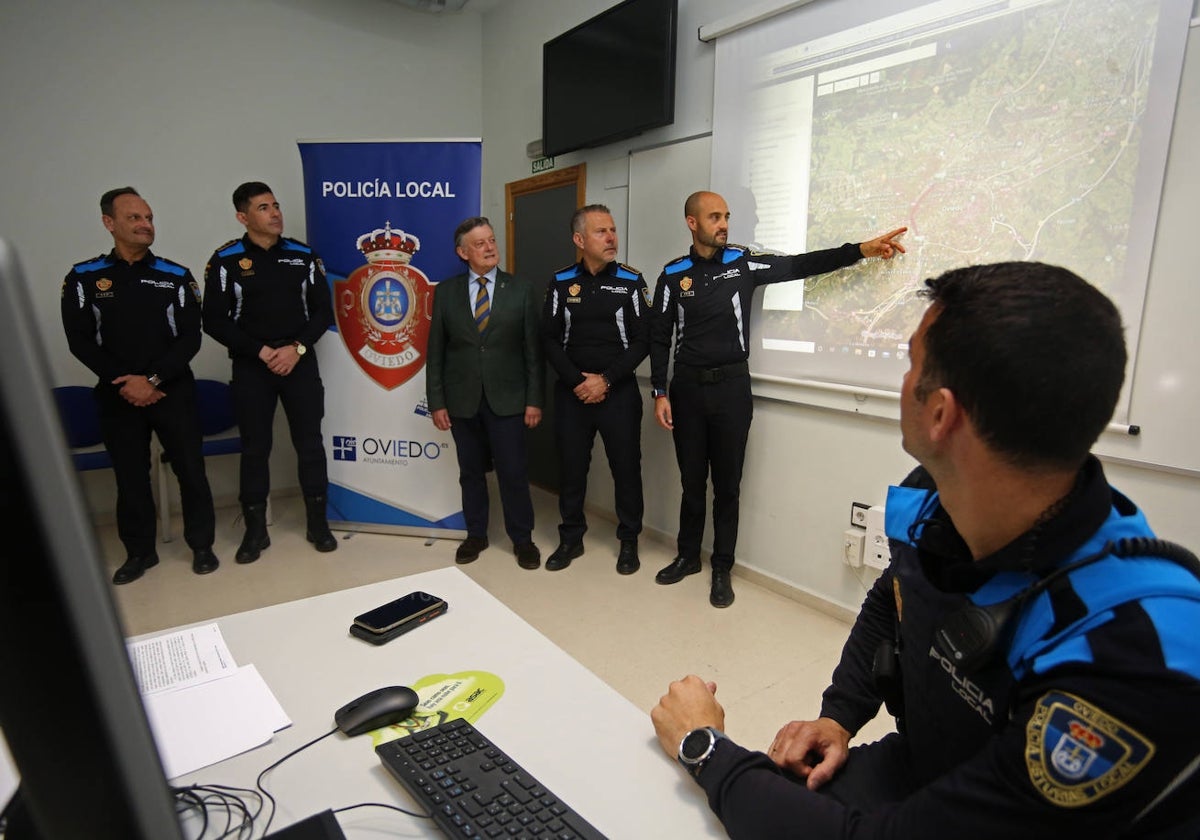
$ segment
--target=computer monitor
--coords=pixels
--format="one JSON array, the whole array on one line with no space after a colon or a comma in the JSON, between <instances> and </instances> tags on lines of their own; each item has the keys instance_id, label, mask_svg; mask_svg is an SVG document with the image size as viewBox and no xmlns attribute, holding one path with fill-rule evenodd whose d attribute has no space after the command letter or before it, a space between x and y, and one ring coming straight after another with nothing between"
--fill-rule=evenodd
<instances>
[{"instance_id":1,"label":"computer monitor","mask_svg":"<svg viewBox=\"0 0 1200 840\"><path fill-rule=\"evenodd\" d=\"M92 528L54 406L44 349L27 288L11 245L0 238L0 541L0 700L0 727L21 776L18 808L11 808L7 840L74 838L137 840L171 840L183 837L173 801L140 698Z\"/></svg>"}]
</instances>

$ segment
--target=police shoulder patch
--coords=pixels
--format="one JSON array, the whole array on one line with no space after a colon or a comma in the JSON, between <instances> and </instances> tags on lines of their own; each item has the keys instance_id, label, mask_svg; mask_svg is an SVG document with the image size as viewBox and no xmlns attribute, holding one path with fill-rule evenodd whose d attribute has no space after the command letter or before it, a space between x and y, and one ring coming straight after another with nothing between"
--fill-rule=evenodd
<instances>
[{"instance_id":1,"label":"police shoulder patch","mask_svg":"<svg viewBox=\"0 0 1200 840\"><path fill-rule=\"evenodd\" d=\"M312 254L312 249L305 243L298 240L286 237L281 237L280 244L284 250L289 250L296 251L307 254Z\"/></svg>"},{"instance_id":2,"label":"police shoulder patch","mask_svg":"<svg viewBox=\"0 0 1200 840\"><path fill-rule=\"evenodd\" d=\"M1074 808L1087 805L1122 787L1147 765L1155 753L1155 745L1138 732L1093 704L1067 692L1049 691L1040 698L1026 726L1025 760L1031 785L1049 802L1061 808Z\"/></svg>"}]
</instances>

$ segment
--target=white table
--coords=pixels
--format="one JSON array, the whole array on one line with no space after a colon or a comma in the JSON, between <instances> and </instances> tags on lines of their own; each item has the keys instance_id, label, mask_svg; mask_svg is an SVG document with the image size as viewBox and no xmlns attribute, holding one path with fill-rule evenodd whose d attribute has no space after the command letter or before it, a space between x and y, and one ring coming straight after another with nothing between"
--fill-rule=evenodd
<instances>
[{"instance_id":1,"label":"white table","mask_svg":"<svg viewBox=\"0 0 1200 840\"><path fill-rule=\"evenodd\" d=\"M333 712L353 698L384 685L409 684L428 674L483 670L501 677L505 694L475 722L479 729L610 838L725 837L724 830L708 808L702 791L658 747L647 711L633 705L457 569L448 568L228 616L216 620L239 666L254 663L294 723L268 744L178 779L178 783L227 784L253 788L258 772L287 753L333 727ZM414 809L413 801L376 758L369 735L349 738L338 733L291 758L266 776L265 786L279 801L272 831L323 810L372 800ZM449 613L383 646L372 646L347 633L353 616L415 590L427 591L449 601ZM442 836L431 822L372 807L337 815L348 838Z\"/></svg>"}]
</instances>

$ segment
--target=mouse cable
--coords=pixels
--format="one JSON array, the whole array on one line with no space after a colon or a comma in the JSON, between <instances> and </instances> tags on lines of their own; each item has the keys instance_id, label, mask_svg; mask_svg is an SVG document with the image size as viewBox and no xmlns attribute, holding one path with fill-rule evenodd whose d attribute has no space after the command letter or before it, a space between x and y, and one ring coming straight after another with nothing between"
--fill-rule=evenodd
<instances>
[{"instance_id":1,"label":"mouse cable","mask_svg":"<svg viewBox=\"0 0 1200 840\"><path fill-rule=\"evenodd\" d=\"M276 810L276 802L274 798L263 786L263 777L269 772L293 756L341 730L336 725L332 729L295 749L261 771L256 781L256 787L266 798L270 802L271 808L262 836L266 836L268 832Z\"/></svg>"}]
</instances>

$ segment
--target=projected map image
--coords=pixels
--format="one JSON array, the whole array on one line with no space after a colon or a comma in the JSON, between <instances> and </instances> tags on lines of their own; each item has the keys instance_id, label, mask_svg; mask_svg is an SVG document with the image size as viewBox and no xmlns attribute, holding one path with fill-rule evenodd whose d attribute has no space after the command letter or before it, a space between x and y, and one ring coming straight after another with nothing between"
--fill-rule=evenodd
<instances>
[{"instance_id":1,"label":"projected map image","mask_svg":"<svg viewBox=\"0 0 1200 840\"><path fill-rule=\"evenodd\" d=\"M787 100L812 114L808 140L791 147L774 139L759 161L800 150L808 159L806 197L795 210L807 213L807 249L837 245L850 236L872 236L898 225L907 225L905 259L837 272L805 281L800 303L794 293L765 298L760 334L768 347L814 352L902 355L905 343L926 305L915 296L924 279L960 265L1007 260L1041 260L1065 265L1117 297L1126 285L1131 232L1135 226L1135 188L1158 14L1158 0L1096 3L1046 2L1017 9L1005 2L946 19L910 19L889 34L881 26L831 45L811 45L770 56L766 84L756 93L765 121Z\"/></svg>"}]
</instances>

